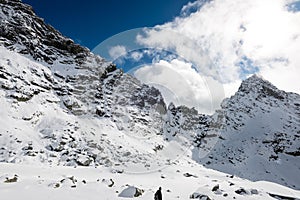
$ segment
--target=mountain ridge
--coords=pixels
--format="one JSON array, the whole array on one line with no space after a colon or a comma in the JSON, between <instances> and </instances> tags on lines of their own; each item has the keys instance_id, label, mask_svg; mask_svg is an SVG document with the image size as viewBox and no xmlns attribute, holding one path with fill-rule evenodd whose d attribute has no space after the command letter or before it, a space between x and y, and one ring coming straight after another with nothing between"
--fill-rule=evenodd
<instances>
[{"instance_id":1,"label":"mountain ridge","mask_svg":"<svg viewBox=\"0 0 300 200\"><path fill-rule=\"evenodd\" d=\"M214 146L215 153L210 152L206 158L200 162L207 166L209 165L214 169L220 170L229 173L237 174L242 177L257 181L261 179L270 180L299 189L299 181L288 184L286 179L291 179L299 173L299 167L297 167L299 161L300 125L300 95L295 93L288 93L278 89L269 82L255 75L242 82L241 86L236 94L231 97L223 101L220 111L224 117L225 121L225 125L220 131L222 138L216 146ZM285 169L289 166L289 172Z\"/></svg>"},{"instance_id":2,"label":"mountain ridge","mask_svg":"<svg viewBox=\"0 0 300 200\"><path fill-rule=\"evenodd\" d=\"M298 94L285 92L278 89L269 82L256 75L244 80L236 94L222 102L221 108L212 115L199 114L195 109L184 106L165 105L162 95L156 88L141 84L136 78L124 73L113 64L108 62L65 37L34 14L31 8L17 0L13 1L1 0L0 19L0 88L1 115L0 124L0 162L39 164L70 166L107 166L118 172L132 172L133 168L137 172L145 172L161 170L164 166L175 165L183 158L191 158L204 166L255 181L263 179L282 184L299 190L300 170L297 166L299 162L300 124L300 98ZM284 169L290 168L289 173Z\"/></svg>"}]
</instances>

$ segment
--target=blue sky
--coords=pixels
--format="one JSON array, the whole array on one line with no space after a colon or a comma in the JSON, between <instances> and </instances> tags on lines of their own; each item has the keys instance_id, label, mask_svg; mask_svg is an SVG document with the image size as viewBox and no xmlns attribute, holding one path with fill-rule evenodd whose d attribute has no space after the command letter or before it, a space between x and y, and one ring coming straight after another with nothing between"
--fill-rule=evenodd
<instances>
[{"instance_id":1,"label":"blue sky","mask_svg":"<svg viewBox=\"0 0 300 200\"><path fill-rule=\"evenodd\" d=\"M35 0L23 0L24 3L30 4L38 15L65 35L71 38L76 42L91 49L104 40L116 34L130 29L144 27L150 27L170 21L180 14L181 8L191 0L118 0L91 0L87 1L77 0L45 0L41 1Z\"/></svg>"}]
</instances>

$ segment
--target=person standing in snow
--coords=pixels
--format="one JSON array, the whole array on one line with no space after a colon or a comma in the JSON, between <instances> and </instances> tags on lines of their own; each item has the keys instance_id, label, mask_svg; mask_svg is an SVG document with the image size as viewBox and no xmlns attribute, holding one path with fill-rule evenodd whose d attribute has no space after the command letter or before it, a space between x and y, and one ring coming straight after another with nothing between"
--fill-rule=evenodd
<instances>
[{"instance_id":1,"label":"person standing in snow","mask_svg":"<svg viewBox=\"0 0 300 200\"><path fill-rule=\"evenodd\" d=\"M159 190L157 190L154 196L154 200L162 200L162 196L161 187L159 187Z\"/></svg>"}]
</instances>

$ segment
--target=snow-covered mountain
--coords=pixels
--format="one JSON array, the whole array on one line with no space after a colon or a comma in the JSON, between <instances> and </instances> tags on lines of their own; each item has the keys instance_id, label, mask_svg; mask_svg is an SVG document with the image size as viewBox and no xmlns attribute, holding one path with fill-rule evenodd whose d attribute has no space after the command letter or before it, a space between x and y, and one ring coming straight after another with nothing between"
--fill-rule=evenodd
<instances>
[{"instance_id":1,"label":"snow-covered mountain","mask_svg":"<svg viewBox=\"0 0 300 200\"><path fill-rule=\"evenodd\" d=\"M198 114L196 110L187 108L183 106L176 108L171 104L168 109L164 135L169 140L175 139L179 135L188 141L188 145L192 145L192 158L207 167L256 181L259 180L267 180L279 183L293 188L300 189L300 170L299 166L300 160L300 95L293 93L287 93L278 89L269 82L256 75L254 75L242 82L242 83L235 95L223 101L220 109L214 115L210 116Z\"/></svg>"},{"instance_id":2,"label":"snow-covered mountain","mask_svg":"<svg viewBox=\"0 0 300 200\"><path fill-rule=\"evenodd\" d=\"M218 141L213 150L204 159L198 160L205 166L252 180L268 180L282 184L294 188L300 189L300 156L300 95L293 93L287 93L278 89L269 82L255 75L242 82L241 86L236 94L230 98L223 101L219 113L225 118L225 122L219 131L222 138Z\"/></svg>"},{"instance_id":3,"label":"snow-covered mountain","mask_svg":"<svg viewBox=\"0 0 300 200\"><path fill-rule=\"evenodd\" d=\"M8 199L18 199L18 194L10 192L27 185L31 185L31 189L22 191L25 196L40 190L50 194L53 188L62 188L56 195L67 194L70 188L77 187L79 194L90 193L89 199L96 199L92 192L98 183L96 176L104 177L97 194L106 195L105 199L119 199L133 192L146 193L138 198L151 199L157 182L165 188L166 196L170 199L186 199L190 198L205 199L205 195L215 199L229 198L263 199L282 196L299 197L300 181L299 155L300 119L300 95L281 91L270 83L255 75L244 81L235 95L223 101L221 108L211 116L198 113L195 109L184 106L176 107L172 104L166 106L158 89L142 84L135 78L124 73L113 64L108 62L65 37L34 14L32 8L18 0L0 0L0 174L0 195ZM271 183L251 181L266 180L290 187L291 189ZM52 177L45 171L53 169L55 172ZM130 184L138 186L145 191L135 190ZM78 176L74 178L67 176L62 178L60 174ZM79 184L77 178L87 179ZM231 176L234 175L252 180L246 180ZM229 174L222 173L207 168L216 169ZM6 183L17 183L16 187ZM63 198L74 199L74 195ZM80 168L71 170L70 166ZM182 188L181 180L186 186ZM150 179L149 183L142 179ZM30 170L34 164L34 171ZM44 178L32 178L40 176Z\"/></svg>"},{"instance_id":4,"label":"snow-covered mountain","mask_svg":"<svg viewBox=\"0 0 300 200\"><path fill-rule=\"evenodd\" d=\"M23 4L19 1L1 1L1 8L1 61L1 99L6 106L2 110L3 129L5 139L1 140L4 144L2 149L1 160L7 162L20 162L25 159L22 155L28 155L36 157L40 160L68 165L83 165L111 163L110 158L115 156L118 163L123 154L128 154L127 148L122 148L122 143L111 144L110 138L102 142L99 134L94 133L102 130L97 123L99 119L105 124L111 123L114 129L145 137L149 135L158 134L161 129L161 115L166 111L162 96L157 89L142 84L131 76L124 74L112 64L105 61L62 35L34 14L31 7ZM81 130L81 126L77 124L76 117L87 120L97 120L96 127L91 126L86 130ZM103 155L99 157L101 151L119 152L113 156ZM27 128L30 129L25 137L29 140L25 142L23 130ZM18 131L12 131L13 137L9 132L9 127L20 130L20 137ZM137 155L130 154L125 159L136 159ZM6 150L11 148L11 143L14 148L13 152ZM67 118L74 118L71 123ZM11 119L11 124L6 122ZM36 142L31 142L34 138ZM15 145L16 140L19 145Z\"/></svg>"}]
</instances>

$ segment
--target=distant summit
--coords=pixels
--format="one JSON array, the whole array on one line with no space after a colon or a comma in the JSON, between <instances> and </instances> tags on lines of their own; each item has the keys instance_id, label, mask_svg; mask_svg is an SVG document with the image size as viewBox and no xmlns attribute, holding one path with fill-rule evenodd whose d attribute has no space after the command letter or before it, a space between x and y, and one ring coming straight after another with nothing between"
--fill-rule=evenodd
<instances>
[{"instance_id":1,"label":"distant summit","mask_svg":"<svg viewBox=\"0 0 300 200\"><path fill-rule=\"evenodd\" d=\"M212 151L208 154L206 158L198 161L205 165L224 172L230 173L253 180L268 180L299 189L300 172L297 166L300 158L300 130L300 95L293 93L288 93L280 90L270 83L257 75L254 75L243 81L236 94L222 102L222 109L217 111L218 115L224 117L224 124L219 132L222 137L218 142Z\"/></svg>"},{"instance_id":2,"label":"distant summit","mask_svg":"<svg viewBox=\"0 0 300 200\"><path fill-rule=\"evenodd\" d=\"M256 75L252 75L252 76L242 82L240 88L239 86L238 92L243 93L248 93L252 92L254 94L255 92L258 96L259 95L271 96L278 99L284 99L285 95L286 95L285 92L281 91L273 85L268 81L263 79L263 77Z\"/></svg>"}]
</instances>

